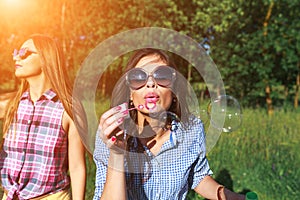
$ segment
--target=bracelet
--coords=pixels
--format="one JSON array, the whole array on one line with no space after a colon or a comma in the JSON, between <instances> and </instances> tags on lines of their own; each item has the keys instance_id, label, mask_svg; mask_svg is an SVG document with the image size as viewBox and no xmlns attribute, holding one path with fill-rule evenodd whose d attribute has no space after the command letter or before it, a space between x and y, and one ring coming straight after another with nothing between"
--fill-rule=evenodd
<instances>
[{"instance_id":1,"label":"bracelet","mask_svg":"<svg viewBox=\"0 0 300 200\"><path fill-rule=\"evenodd\" d=\"M217 200L222 200L221 194L221 190L224 189L226 188L222 185L220 185L217 189ZM223 191L224 191L225 190L223 190ZM225 194L224 193L224 195L225 195Z\"/></svg>"}]
</instances>

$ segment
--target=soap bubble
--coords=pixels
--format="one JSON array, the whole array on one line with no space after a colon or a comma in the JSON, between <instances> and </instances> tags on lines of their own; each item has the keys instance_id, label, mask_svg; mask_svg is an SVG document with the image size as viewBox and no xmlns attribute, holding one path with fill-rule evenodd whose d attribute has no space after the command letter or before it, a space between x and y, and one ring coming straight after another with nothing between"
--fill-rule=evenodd
<instances>
[{"instance_id":1,"label":"soap bubble","mask_svg":"<svg viewBox=\"0 0 300 200\"><path fill-rule=\"evenodd\" d=\"M222 132L226 132L226 133L235 131L239 128L242 122L242 113L241 108L239 103L234 97L227 95L222 95L217 98L209 103L207 110L208 115L210 119L210 123L216 128L222 130ZM216 114L214 116L221 116L222 119L225 115L225 122L223 118L223 123L220 123L218 117L214 119L211 118L212 114L212 113Z\"/></svg>"}]
</instances>

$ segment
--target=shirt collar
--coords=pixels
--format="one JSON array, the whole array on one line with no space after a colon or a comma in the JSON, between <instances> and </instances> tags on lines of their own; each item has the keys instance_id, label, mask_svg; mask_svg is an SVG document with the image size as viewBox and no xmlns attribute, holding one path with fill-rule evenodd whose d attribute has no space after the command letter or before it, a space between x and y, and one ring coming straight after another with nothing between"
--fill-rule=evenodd
<instances>
[{"instance_id":1,"label":"shirt collar","mask_svg":"<svg viewBox=\"0 0 300 200\"><path fill-rule=\"evenodd\" d=\"M39 99L39 100L46 99L55 101L57 100L56 96L57 98L57 94L51 89L50 89L46 91L45 91ZM26 91L22 94L21 99L31 99L30 96L29 90Z\"/></svg>"},{"instance_id":2,"label":"shirt collar","mask_svg":"<svg viewBox=\"0 0 300 200\"><path fill-rule=\"evenodd\" d=\"M175 130L171 132L171 134L173 138L172 138L175 145L178 143L176 142L182 142L182 141L184 137L185 132L185 128L183 127L182 123L181 123L177 121L175 122L176 124L176 128Z\"/></svg>"},{"instance_id":3,"label":"shirt collar","mask_svg":"<svg viewBox=\"0 0 300 200\"><path fill-rule=\"evenodd\" d=\"M156 155L158 155L165 151L169 149L175 148L178 144L179 143L183 141L184 137L183 133L184 134L185 133L184 128L181 123L177 121L173 121L174 123L175 128L172 130L171 131L170 135L169 140L164 143L161 148L158 154Z\"/></svg>"},{"instance_id":4,"label":"shirt collar","mask_svg":"<svg viewBox=\"0 0 300 200\"><path fill-rule=\"evenodd\" d=\"M30 99L29 91L25 91L22 95L21 98L22 99Z\"/></svg>"}]
</instances>

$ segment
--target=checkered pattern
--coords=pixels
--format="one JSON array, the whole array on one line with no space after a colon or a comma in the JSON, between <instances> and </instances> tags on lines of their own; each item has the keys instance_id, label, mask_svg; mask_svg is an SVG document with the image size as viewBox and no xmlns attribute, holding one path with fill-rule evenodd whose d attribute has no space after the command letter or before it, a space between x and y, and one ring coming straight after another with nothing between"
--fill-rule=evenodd
<instances>
[{"instance_id":1,"label":"checkered pattern","mask_svg":"<svg viewBox=\"0 0 300 200\"><path fill-rule=\"evenodd\" d=\"M45 194L64 189L69 187L70 181L67 173L68 169L68 150L67 135L62 127L62 117L64 110L62 103L58 100L57 96L51 89L43 94L41 98L33 104L30 99L29 92L25 92L22 96L19 105L17 113L17 121L13 122L4 141L3 149L1 153L1 173L2 185L8 193L8 199L12 199L16 195L20 200L32 198Z\"/></svg>"},{"instance_id":2,"label":"checkered pattern","mask_svg":"<svg viewBox=\"0 0 300 200\"><path fill-rule=\"evenodd\" d=\"M159 153L155 156L145 147L144 153L134 153L130 151L128 158L125 162L125 166L127 171L126 176L128 199L137 200L153 200L157 199L162 200L166 200L185 199L189 189L194 189L206 175L212 175L206 156L205 141L205 137L203 125L201 121L195 117L191 117L189 125L183 126L181 124L177 124L178 128L171 132L170 139L164 143ZM109 155L109 151L101 139L97 136L95 145L94 158L97 168L94 200L98 200L102 193L106 177L107 164ZM135 139L133 139L132 143L136 143ZM143 173L137 173L141 171Z\"/></svg>"}]
</instances>

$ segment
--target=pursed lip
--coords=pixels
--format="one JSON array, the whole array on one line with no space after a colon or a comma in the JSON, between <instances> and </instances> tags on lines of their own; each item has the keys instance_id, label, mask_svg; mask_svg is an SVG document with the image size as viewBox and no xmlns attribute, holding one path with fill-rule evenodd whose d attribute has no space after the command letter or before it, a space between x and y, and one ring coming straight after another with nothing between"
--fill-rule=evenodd
<instances>
[{"instance_id":1,"label":"pursed lip","mask_svg":"<svg viewBox=\"0 0 300 200\"><path fill-rule=\"evenodd\" d=\"M22 67L21 65L17 64L15 66L16 69Z\"/></svg>"},{"instance_id":2,"label":"pursed lip","mask_svg":"<svg viewBox=\"0 0 300 200\"><path fill-rule=\"evenodd\" d=\"M159 95L155 93L147 93L144 98L146 101L146 102L150 102L148 103L153 102L154 103L158 101L159 99Z\"/></svg>"},{"instance_id":3,"label":"pursed lip","mask_svg":"<svg viewBox=\"0 0 300 200\"><path fill-rule=\"evenodd\" d=\"M153 92L149 92L151 93L147 93L144 98L145 100L145 105L146 109L151 110L149 111L154 110L155 110L157 106L157 102L159 101L159 95Z\"/></svg>"}]
</instances>

